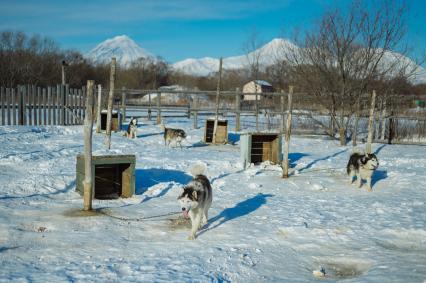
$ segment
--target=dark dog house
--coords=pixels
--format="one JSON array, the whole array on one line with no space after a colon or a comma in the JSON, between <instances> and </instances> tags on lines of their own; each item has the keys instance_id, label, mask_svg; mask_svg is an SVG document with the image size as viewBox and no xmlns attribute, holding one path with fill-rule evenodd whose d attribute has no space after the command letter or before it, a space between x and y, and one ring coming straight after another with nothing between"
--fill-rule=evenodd
<instances>
[{"instance_id":1,"label":"dark dog house","mask_svg":"<svg viewBox=\"0 0 426 283\"><path fill-rule=\"evenodd\" d=\"M132 197L135 191L135 163L136 159L134 155L107 155L103 156L92 156L92 179L94 183L93 189L94 191L93 197L97 199L116 199L120 197ZM84 188L83 182L85 177L84 162L84 155L80 153L77 157L76 168L76 190L81 194L83 194Z\"/></svg>"},{"instance_id":2,"label":"dark dog house","mask_svg":"<svg viewBox=\"0 0 426 283\"><path fill-rule=\"evenodd\" d=\"M281 135L277 134L269 133L247 133L240 136L240 149L241 159L245 167L249 164L253 163L255 164L260 163L265 161L269 161L274 164L278 164L282 161L281 142Z\"/></svg>"},{"instance_id":3,"label":"dark dog house","mask_svg":"<svg viewBox=\"0 0 426 283\"><path fill-rule=\"evenodd\" d=\"M226 120L218 120L216 135L216 139L215 143L218 144L224 144L228 142L228 131L227 127L228 121ZM215 120L216 119L207 119L205 125L204 142L207 143L213 143L214 124Z\"/></svg>"},{"instance_id":4,"label":"dark dog house","mask_svg":"<svg viewBox=\"0 0 426 283\"><path fill-rule=\"evenodd\" d=\"M118 111L113 110L112 112L111 125L111 131L118 132L116 131L120 131L121 120ZM102 110L101 113L101 129L102 131L106 131L107 123L107 110Z\"/></svg>"}]
</instances>

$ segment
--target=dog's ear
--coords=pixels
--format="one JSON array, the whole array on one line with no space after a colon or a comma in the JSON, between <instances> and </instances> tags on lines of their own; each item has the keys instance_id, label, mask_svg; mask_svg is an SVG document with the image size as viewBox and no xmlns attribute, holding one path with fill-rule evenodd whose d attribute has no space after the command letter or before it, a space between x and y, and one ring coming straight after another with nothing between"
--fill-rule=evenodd
<instances>
[{"instance_id":1,"label":"dog's ear","mask_svg":"<svg viewBox=\"0 0 426 283\"><path fill-rule=\"evenodd\" d=\"M192 193L192 195L194 198L194 200L197 200L198 196L197 191L194 190Z\"/></svg>"}]
</instances>

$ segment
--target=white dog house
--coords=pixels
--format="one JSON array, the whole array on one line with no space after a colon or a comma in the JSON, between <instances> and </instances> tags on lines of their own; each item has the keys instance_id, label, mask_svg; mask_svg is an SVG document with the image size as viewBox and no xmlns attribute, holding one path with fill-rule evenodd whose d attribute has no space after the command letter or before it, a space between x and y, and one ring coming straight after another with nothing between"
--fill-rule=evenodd
<instances>
[{"instance_id":1,"label":"white dog house","mask_svg":"<svg viewBox=\"0 0 426 283\"><path fill-rule=\"evenodd\" d=\"M245 93L264 93L273 92L273 88L271 84L266 81L262 80L256 80L246 83L243 87L242 92ZM243 99L244 100L248 101L252 100L256 100L256 95L250 94L244 94Z\"/></svg>"}]
</instances>

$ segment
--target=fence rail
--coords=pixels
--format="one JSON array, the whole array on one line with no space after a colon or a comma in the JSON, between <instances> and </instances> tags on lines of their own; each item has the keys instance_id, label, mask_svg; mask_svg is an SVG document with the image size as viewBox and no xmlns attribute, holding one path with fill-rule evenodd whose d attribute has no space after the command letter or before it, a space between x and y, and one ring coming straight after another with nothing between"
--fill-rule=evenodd
<instances>
[{"instance_id":1,"label":"fence rail","mask_svg":"<svg viewBox=\"0 0 426 283\"><path fill-rule=\"evenodd\" d=\"M85 88L73 89L65 85L43 88L27 85L14 88L0 88L0 125L79 125L83 123L84 115ZM114 107L124 118L133 116L150 120L156 118L157 122L178 117L194 119L194 127L203 126L203 120L214 114L216 108L215 101L216 91L135 90L122 88L114 91ZM341 107L335 111L335 119L332 119L330 108L330 97L317 98L305 93L294 93L293 98L293 112L292 129L293 134L326 135L333 137L338 135L334 120L336 119L347 124L348 140L355 135L364 140L369 112L369 94L359 96L359 109L356 114L353 107L354 101L346 103L343 99L335 104ZM374 131L374 141L393 143L426 144L426 109L416 105L416 101L426 101L426 96L404 95L379 95L375 107ZM222 91L220 95L219 114L227 119L231 129L238 131L265 131L284 132L287 106L287 93L281 92L257 94L258 99L249 101L244 99L245 94L239 91ZM101 89L101 109L107 109L108 89Z\"/></svg>"}]
</instances>

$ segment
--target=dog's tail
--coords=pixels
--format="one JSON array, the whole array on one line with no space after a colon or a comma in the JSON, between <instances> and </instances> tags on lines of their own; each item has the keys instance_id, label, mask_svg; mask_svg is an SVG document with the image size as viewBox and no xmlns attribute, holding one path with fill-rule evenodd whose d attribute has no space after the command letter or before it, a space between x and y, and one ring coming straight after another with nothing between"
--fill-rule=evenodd
<instances>
[{"instance_id":1,"label":"dog's tail","mask_svg":"<svg viewBox=\"0 0 426 283\"><path fill-rule=\"evenodd\" d=\"M195 176L199 175L204 174L207 168L206 164L201 162L194 165L190 168L190 171L191 175L195 177Z\"/></svg>"},{"instance_id":2,"label":"dog's tail","mask_svg":"<svg viewBox=\"0 0 426 283\"><path fill-rule=\"evenodd\" d=\"M365 150L361 148L357 147L354 147L352 150L352 154L356 153L357 154L361 155L365 155Z\"/></svg>"}]
</instances>

